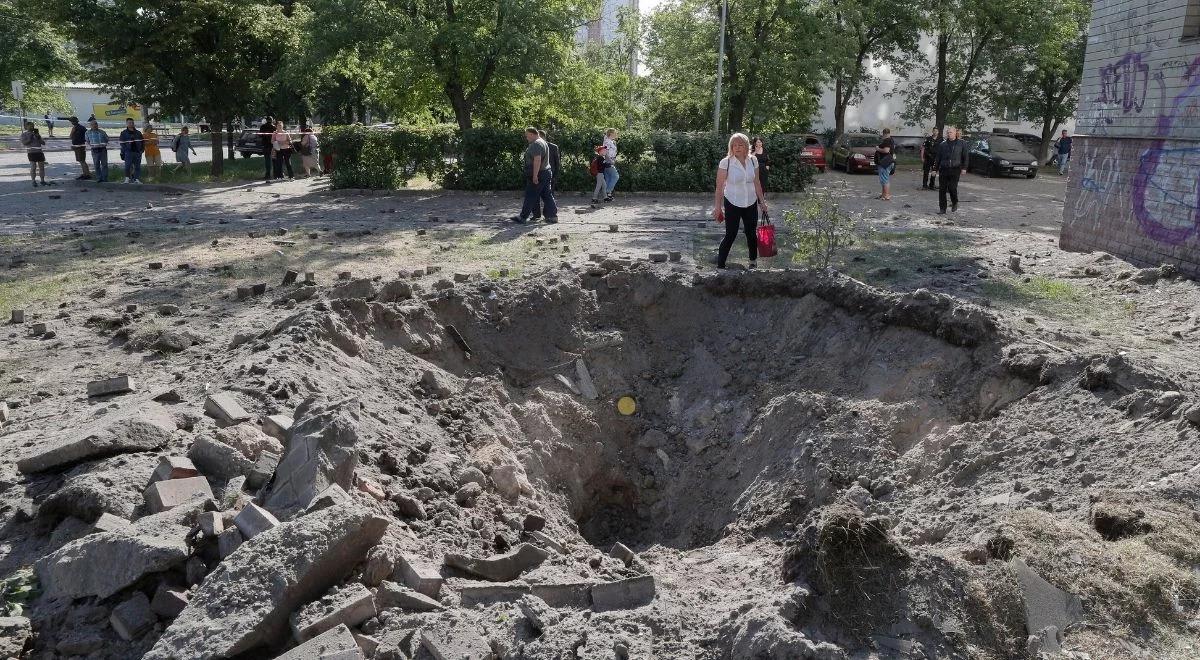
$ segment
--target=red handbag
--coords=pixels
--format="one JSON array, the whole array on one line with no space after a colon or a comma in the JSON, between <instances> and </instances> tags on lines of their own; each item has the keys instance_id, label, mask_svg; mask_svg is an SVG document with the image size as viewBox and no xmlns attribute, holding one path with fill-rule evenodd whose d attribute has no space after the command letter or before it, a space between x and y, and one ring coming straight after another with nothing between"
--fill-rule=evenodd
<instances>
[{"instance_id":1,"label":"red handbag","mask_svg":"<svg viewBox=\"0 0 1200 660\"><path fill-rule=\"evenodd\" d=\"M775 226L772 224L768 214L764 212L761 217L759 226L757 228L757 252L759 257L771 257L776 256L777 250L775 238Z\"/></svg>"}]
</instances>

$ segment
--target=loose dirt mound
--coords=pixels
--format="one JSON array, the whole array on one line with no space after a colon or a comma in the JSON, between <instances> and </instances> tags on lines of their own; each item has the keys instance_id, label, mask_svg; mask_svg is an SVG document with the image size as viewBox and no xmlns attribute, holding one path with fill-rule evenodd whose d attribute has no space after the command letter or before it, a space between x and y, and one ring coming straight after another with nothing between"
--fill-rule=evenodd
<instances>
[{"instance_id":1,"label":"loose dirt mound","mask_svg":"<svg viewBox=\"0 0 1200 660\"><path fill-rule=\"evenodd\" d=\"M607 262L582 275L568 271L514 283L442 281L429 293L404 282L356 284L347 295L285 294L275 326L238 339L218 369L253 417L295 413L309 448L296 457L299 432L285 438L287 477L279 472L259 490L213 482L219 511L238 511L250 497L299 525L313 492L340 482L360 504L393 521L382 543L348 577L374 587L384 578L400 580L399 556L441 566L447 553L484 558L533 544L549 557L519 571L521 583L480 595L477 575L445 567L441 604L454 614L392 607L351 627L380 641L377 658L426 653L446 624L487 640L489 652L512 658L732 658L955 657L1014 658L1076 638L1100 654L1120 635L1168 655L1186 648L1200 584L1183 566L1185 531L1157 543L1145 541L1188 510L1180 504L1137 509L1149 497L1195 504L1196 428L1183 417L1195 395L1165 374L1116 356L1072 356L1047 346L1026 344L981 308L923 291L893 296L830 273L791 271L692 277ZM73 538L63 526L91 523L100 508L123 516L146 514L139 491L109 479L94 484L83 475L117 470L127 463L108 458L58 474L7 478L5 501L53 502L30 520L12 519L2 532L7 544L28 536L41 540L20 550L27 563ZM137 642L119 640L102 615L136 590L154 596L160 582L185 586L221 560L208 550L198 570L192 563L149 574L108 600L40 600L33 611L37 650L50 650L89 625L106 645L94 657L137 657L171 621ZM1087 621L1114 630L1108 637L1041 630L1009 560L1020 556L1051 585L1084 595ZM1177 586L1135 594L1155 617L1137 622L1107 600L1131 597L1128 590L1076 577L1110 559L1108 547L1119 543L1152 560L1145 584ZM216 434L216 425L185 392L174 413L187 419L163 453L183 455L195 439ZM1065 568L1074 556L1054 543L1074 535L1087 540L1086 566ZM1121 494L1094 506L1088 497L1100 489ZM557 598L581 583L591 599ZM265 647L280 652L291 642L273 637ZM325 426L311 410L339 420Z\"/></svg>"}]
</instances>

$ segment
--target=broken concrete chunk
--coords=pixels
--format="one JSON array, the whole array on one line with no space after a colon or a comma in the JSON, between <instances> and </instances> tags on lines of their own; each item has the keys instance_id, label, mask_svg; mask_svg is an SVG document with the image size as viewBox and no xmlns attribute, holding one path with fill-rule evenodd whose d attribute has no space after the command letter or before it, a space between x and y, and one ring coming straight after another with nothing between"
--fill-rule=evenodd
<instances>
[{"instance_id":1,"label":"broken concrete chunk","mask_svg":"<svg viewBox=\"0 0 1200 660\"><path fill-rule=\"evenodd\" d=\"M636 557L635 553L622 543L618 542L614 544L609 553L610 556L623 562L627 567L630 566Z\"/></svg>"},{"instance_id":2,"label":"broken concrete chunk","mask_svg":"<svg viewBox=\"0 0 1200 660\"><path fill-rule=\"evenodd\" d=\"M348 627L343 624L338 625L279 656L274 660L327 660L335 654L348 651L358 651L358 647L355 639Z\"/></svg>"},{"instance_id":3,"label":"broken concrete chunk","mask_svg":"<svg viewBox=\"0 0 1200 660\"><path fill-rule=\"evenodd\" d=\"M343 587L335 589L321 598L306 605L291 616L290 620L294 638L299 642L304 642L339 625L344 625L354 628L377 614L374 597L366 587L359 583L352 583Z\"/></svg>"},{"instance_id":4,"label":"broken concrete chunk","mask_svg":"<svg viewBox=\"0 0 1200 660\"><path fill-rule=\"evenodd\" d=\"M177 427L171 415L158 404L149 404L142 407L102 418L78 431L67 432L45 443L39 443L37 449L17 461L18 468L23 474L63 468L79 462L126 452L153 451L167 444Z\"/></svg>"},{"instance_id":5,"label":"broken concrete chunk","mask_svg":"<svg viewBox=\"0 0 1200 660\"><path fill-rule=\"evenodd\" d=\"M400 555L394 575L397 575L404 584L417 592L433 598L437 598L444 580L435 566L420 559L407 555Z\"/></svg>"},{"instance_id":6,"label":"broken concrete chunk","mask_svg":"<svg viewBox=\"0 0 1200 660\"><path fill-rule=\"evenodd\" d=\"M506 582L514 580L526 571L537 567L550 556L547 551L527 543L523 543L510 553L486 558L474 558L455 553L447 553L444 559L445 565L459 569L493 582Z\"/></svg>"},{"instance_id":7,"label":"broken concrete chunk","mask_svg":"<svg viewBox=\"0 0 1200 660\"><path fill-rule=\"evenodd\" d=\"M528 532L529 536L543 545L554 550L560 554L567 554L567 549L562 543L540 531L531 531L533 532Z\"/></svg>"},{"instance_id":8,"label":"broken concrete chunk","mask_svg":"<svg viewBox=\"0 0 1200 660\"><path fill-rule=\"evenodd\" d=\"M22 657L26 645L32 636L32 630L30 621L27 617L9 616L1 616L0 621L0 657L7 658L15 658Z\"/></svg>"},{"instance_id":9,"label":"broken concrete chunk","mask_svg":"<svg viewBox=\"0 0 1200 660\"><path fill-rule=\"evenodd\" d=\"M439 601L400 584L385 580L380 584L376 596L376 601L380 610L388 608L399 608L416 611L432 611L445 609Z\"/></svg>"},{"instance_id":10,"label":"broken concrete chunk","mask_svg":"<svg viewBox=\"0 0 1200 660\"><path fill-rule=\"evenodd\" d=\"M205 537L215 537L221 534L225 529L223 515L217 512L201 512L197 517L197 525Z\"/></svg>"},{"instance_id":11,"label":"broken concrete chunk","mask_svg":"<svg viewBox=\"0 0 1200 660\"><path fill-rule=\"evenodd\" d=\"M587 608L591 606L590 590L593 583L587 582L576 582L574 583L549 583L535 584L531 586L531 594L545 602L552 607L559 608Z\"/></svg>"},{"instance_id":12,"label":"broken concrete chunk","mask_svg":"<svg viewBox=\"0 0 1200 660\"><path fill-rule=\"evenodd\" d=\"M344 490L350 489L358 462L358 430L361 408L359 401L353 398L327 404L319 404L310 399L297 409L297 419L289 435L289 443L284 456L277 467L275 477L264 499L266 508L285 518L307 507L315 497L334 483Z\"/></svg>"},{"instance_id":13,"label":"broken concrete chunk","mask_svg":"<svg viewBox=\"0 0 1200 660\"><path fill-rule=\"evenodd\" d=\"M264 451L258 458L246 481L247 486L257 489L266 484L274 474L279 461L279 456L273 453Z\"/></svg>"},{"instance_id":14,"label":"broken concrete chunk","mask_svg":"<svg viewBox=\"0 0 1200 660\"><path fill-rule=\"evenodd\" d=\"M216 439L225 444L237 449L247 458L252 461L256 460L263 452L268 452L278 455L282 455L283 447L280 441L265 433L256 426L250 423L243 423L217 430Z\"/></svg>"},{"instance_id":15,"label":"broken concrete chunk","mask_svg":"<svg viewBox=\"0 0 1200 660\"><path fill-rule=\"evenodd\" d=\"M352 502L353 498L340 486L336 484L332 484L327 488L316 496L308 506L304 512L308 513L341 504Z\"/></svg>"},{"instance_id":16,"label":"broken concrete chunk","mask_svg":"<svg viewBox=\"0 0 1200 660\"><path fill-rule=\"evenodd\" d=\"M164 456L159 458L159 463L151 477L151 483L160 481L193 477L198 476L199 472L191 460L185 457L173 456Z\"/></svg>"},{"instance_id":17,"label":"broken concrete chunk","mask_svg":"<svg viewBox=\"0 0 1200 660\"><path fill-rule=\"evenodd\" d=\"M159 585L150 604L151 611L160 618L167 619L174 619L188 605L188 596L186 591L174 589L164 582Z\"/></svg>"},{"instance_id":18,"label":"broken concrete chunk","mask_svg":"<svg viewBox=\"0 0 1200 660\"><path fill-rule=\"evenodd\" d=\"M122 533L131 533L134 529L132 523L125 519L103 511L99 516L90 529L89 533L117 532Z\"/></svg>"},{"instance_id":19,"label":"broken concrete chunk","mask_svg":"<svg viewBox=\"0 0 1200 660\"><path fill-rule=\"evenodd\" d=\"M287 443L287 435L293 423L293 419L286 415L279 414L267 416L262 419L262 430L268 435L278 440L282 443Z\"/></svg>"},{"instance_id":20,"label":"broken concrete chunk","mask_svg":"<svg viewBox=\"0 0 1200 660\"><path fill-rule=\"evenodd\" d=\"M213 417L222 425L230 426L250 420L251 416L237 401L231 393L221 392L212 395L207 398L205 404L205 413Z\"/></svg>"},{"instance_id":21,"label":"broken concrete chunk","mask_svg":"<svg viewBox=\"0 0 1200 660\"><path fill-rule=\"evenodd\" d=\"M352 633L354 639L358 646L358 649L361 653L360 658L373 658L377 650L381 643L379 639L373 636L355 632L356 633ZM332 656L327 656L325 660L340 660ZM343 655L351 651L342 651ZM343 660L352 660L348 657Z\"/></svg>"},{"instance_id":22,"label":"broken concrete chunk","mask_svg":"<svg viewBox=\"0 0 1200 660\"><path fill-rule=\"evenodd\" d=\"M487 640L477 632L471 624L459 617L447 614L445 617L430 623L421 629L420 636L422 647L437 660L486 660L492 657L492 650Z\"/></svg>"},{"instance_id":23,"label":"broken concrete chunk","mask_svg":"<svg viewBox=\"0 0 1200 660\"><path fill-rule=\"evenodd\" d=\"M159 513L173 508L195 499L209 499L213 497L211 489L206 478L201 476L181 479L153 482L146 490L144 494L146 506L151 513Z\"/></svg>"},{"instance_id":24,"label":"broken concrete chunk","mask_svg":"<svg viewBox=\"0 0 1200 660\"><path fill-rule=\"evenodd\" d=\"M585 398L589 400L596 400L599 396L586 364L583 359L578 359L575 364L576 368L576 373L580 390Z\"/></svg>"},{"instance_id":25,"label":"broken concrete chunk","mask_svg":"<svg viewBox=\"0 0 1200 660\"><path fill-rule=\"evenodd\" d=\"M199 436L188 451L188 456L200 471L221 481L227 481L238 476L246 476L254 470L254 463L238 450L214 438L206 436Z\"/></svg>"},{"instance_id":26,"label":"broken concrete chunk","mask_svg":"<svg viewBox=\"0 0 1200 660\"><path fill-rule=\"evenodd\" d=\"M210 575L192 595L190 604L164 632L146 658L150 660L166 660L170 658L231 657L259 646L279 643L288 631L289 615L301 606L327 592L331 586L341 581L384 535L389 521L353 505L340 505L309 514L265 532L253 542L253 552L236 552L222 562L219 570Z\"/></svg>"},{"instance_id":27,"label":"broken concrete chunk","mask_svg":"<svg viewBox=\"0 0 1200 660\"><path fill-rule=\"evenodd\" d=\"M487 605L500 602L514 602L531 593L531 588L529 584L523 581L514 581L501 583L467 583L459 586L458 593L462 607L473 607L477 605Z\"/></svg>"},{"instance_id":28,"label":"broken concrete chunk","mask_svg":"<svg viewBox=\"0 0 1200 660\"><path fill-rule=\"evenodd\" d=\"M598 612L622 609L631 609L648 604L653 600L656 592L656 587L653 577L649 575L611 582L594 584L591 589L592 608Z\"/></svg>"},{"instance_id":29,"label":"broken concrete chunk","mask_svg":"<svg viewBox=\"0 0 1200 660\"><path fill-rule=\"evenodd\" d=\"M110 623L119 636L126 641L132 641L139 638L154 627L156 620L151 610L148 598L142 592L136 592L134 596L114 608L110 616Z\"/></svg>"},{"instance_id":30,"label":"broken concrete chunk","mask_svg":"<svg viewBox=\"0 0 1200 660\"><path fill-rule=\"evenodd\" d=\"M172 538L116 532L105 532L86 536L70 543L35 563L35 570L45 595L49 597L80 598L90 596L109 597L148 574L163 571L181 564L187 559L189 551L182 537Z\"/></svg>"},{"instance_id":31,"label":"broken concrete chunk","mask_svg":"<svg viewBox=\"0 0 1200 660\"><path fill-rule=\"evenodd\" d=\"M1038 635L1048 628L1054 628L1053 634L1045 636L1043 651L1056 651L1060 649L1062 631L1083 619L1083 608L1081 599L1054 586L1041 577L1019 558L1015 558L1010 561L1010 565L1016 573L1021 590L1026 618L1026 626L1029 635Z\"/></svg>"},{"instance_id":32,"label":"broken concrete chunk","mask_svg":"<svg viewBox=\"0 0 1200 660\"><path fill-rule=\"evenodd\" d=\"M222 532L218 537L218 555L221 559L225 559L241 546L245 539L239 530L235 527L230 527Z\"/></svg>"},{"instance_id":33,"label":"broken concrete chunk","mask_svg":"<svg viewBox=\"0 0 1200 660\"><path fill-rule=\"evenodd\" d=\"M249 540L261 533L276 527L281 523L270 512L252 503L248 503L234 519L234 524L241 533L244 539Z\"/></svg>"},{"instance_id":34,"label":"broken concrete chunk","mask_svg":"<svg viewBox=\"0 0 1200 660\"><path fill-rule=\"evenodd\" d=\"M545 602L535 596L529 595L521 598L518 602L518 607L535 631L542 631L558 622L560 617L557 612Z\"/></svg>"},{"instance_id":35,"label":"broken concrete chunk","mask_svg":"<svg viewBox=\"0 0 1200 660\"><path fill-rule=\"evenodd\" d=\"M87 384L87 397L98 397L126 393L135 391L136 385L132 378L127 375L122 375L116 377L92 381Z\"/></svg>"},{"instance_id":36,"label":"broken concrete chunk","mask_svg":"<svg viewBox=\"0 0 1200 660\"><path fill-rule=\"evenodd\" d=\"M10 413L7 402L0 401L0 424L7 422L10 418Z\"/></svg>"}]
</instances>

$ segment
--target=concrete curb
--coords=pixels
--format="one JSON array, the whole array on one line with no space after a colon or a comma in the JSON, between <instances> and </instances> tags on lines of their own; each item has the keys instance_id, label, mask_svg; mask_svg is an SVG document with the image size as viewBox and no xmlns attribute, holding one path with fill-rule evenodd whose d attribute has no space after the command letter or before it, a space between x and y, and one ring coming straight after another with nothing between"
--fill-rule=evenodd
<instances>
[{"instance_id":1,"label":"concrete curb","mask_svg":"<svg viewBox=\"0 0 1200 660\"><path fill-rule=\"evenodd\" d=\"M201 190L172 185L160 184L125 184L113 182L98 182L94 180L81 180L73 179L63 182L65 187L96 189L127 192L156 192L186 194L194 194L204 192Z\"/></svg>"}]
</instances>

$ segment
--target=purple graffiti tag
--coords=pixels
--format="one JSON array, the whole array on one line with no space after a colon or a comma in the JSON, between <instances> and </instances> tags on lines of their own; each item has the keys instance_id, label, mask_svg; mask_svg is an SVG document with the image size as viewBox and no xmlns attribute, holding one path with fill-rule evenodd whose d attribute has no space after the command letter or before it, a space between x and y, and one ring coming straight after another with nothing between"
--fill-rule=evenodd
<instances>
[{"instance_id":1,"label":"purple graffiti tag","mask_svg":"<svg viewBox=\"0 0 1200 660\"><path fill-rule=\"evenodd\" d=\"M1157 128L1160 136L1140 157L1138 170L1132 183L1133 212L1143 233L1158 241L1177 246L1190 238L1200 229L1197 211L1200 207L1200 148L1166 149L1166 136L1170 135L1175 121L1182 107L1195 98L1200 87L1200 55L1192 61L1182 79L1190 84L1173 99L1171 113L1158 116ZM1177 183L1184 183L1191 186L1190 190L1178 191ZM1162 185L1161 180L1173 180L1174 184ZM1153 197L1148 200L1147 193L1152 193Z\"/></svg>"},{"instance_id":2,"label":"purple graffiti tag","mask_svg":"<svg viewBox=\"0 0 1200 660\"><path fill-rule=\"evenodd\" d=\"M1120 103L1125 113L1135 111L1140 113L1144 107L1149 85L1149 65L1142 62L1142 53L1128 53L1116 62L1100 68L1101 88L1099 101L1103 103Z\"/></svg>"}]
</instances>

